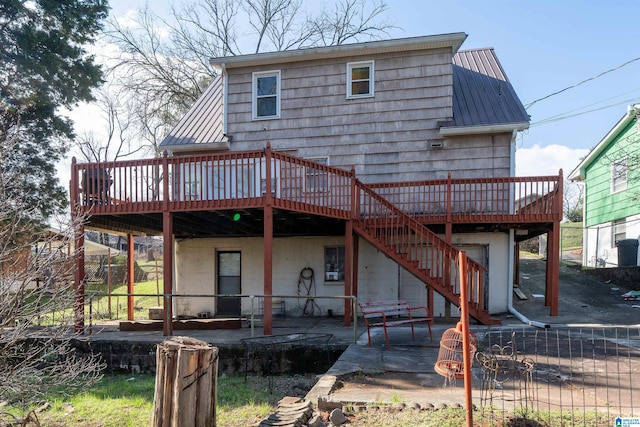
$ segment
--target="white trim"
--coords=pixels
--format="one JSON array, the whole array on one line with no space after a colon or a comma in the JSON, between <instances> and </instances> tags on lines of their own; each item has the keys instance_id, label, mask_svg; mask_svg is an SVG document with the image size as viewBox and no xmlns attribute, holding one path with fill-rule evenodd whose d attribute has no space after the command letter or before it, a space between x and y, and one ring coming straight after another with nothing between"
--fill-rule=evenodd
<instances>
[{"instance_id":1,"label":"white trim","mask_svg":"<svg viewBox=\"0 0 640 427\"><path fill-rule=\"evenodd\" d=\"M375 65L374 60L369 60L365 61L349 62L346 65L346 98L350 99L369 98L374 97L375 75ZM355 68L363 68L368 66L369 70L369 76L368 80L369 84L369 92L365 94L352 94L352 70ZM365 80L359 80L362 81L367 81Z\"/></svg>"},{"instance_id":2,"label":"white trim","mask_svg":"<svg viewBox=\"0 0 640 427\"><path fill-rule=\"evenodd\" d=\"M252 120L262 120L279 119L281 112L281 70L268 70L270 71L252 72ZM276 96L276 114L269 116L257 116L257 80L263 77L276 77L277 82L276 93L269 96Z\"/></svg>"},{"instance_id":3,"label":"white trim","mask_svg":"<svg viewBox=\"0 0 640 427\"><path fill-rule=\"evenodd\" d=\"M637 117L640 113L640 104L633 105L629 105L626 113L595 147L582 160L569 176L569 179L573 181L584 181L586 169L608 146L631 121L638 118Z\"/></svg>"},{"instance_id":4,"label":"white trim","mask_svg":"<svg viewBox=\"0 0 640 427\"><path fill-rule=\"evenodd\" d=\"M210 65L217 69L224 62L227 69L254 66L280 64L297 61L330 59L395 52L422 50L449 47L452 51L452 56L456 53L466 38L467 34L459 32L455 33L367 42L323 47L299 49L284 51L214 58L210 59Z\"/></svg>"},{"instance_id":5,"label":"white trim","mask_svg":"<svg viewBox=\"0 0 640 427\"><path fill-rule=\"evenodd\" d=\"M230 146L228 141L218 141L220 142L200 143L181 144L169 145L165 145L161 146L162 149L170 154L184 153L188 152L205 151L225 151L229 150Z\"/></svg>"},{"instance_id":6,"label":"white trim","mask_svg":"<svg viewBox=\"0 0 640 427\"><path fill-rule=\"evenodd\" d=\"M440 127L440 135L445 136L466 135L488 133L502 133L525 130L529 128L529 122L520 122L518 123L495 125L464 126L444 127Z\"/></svg>"}]
</instances>

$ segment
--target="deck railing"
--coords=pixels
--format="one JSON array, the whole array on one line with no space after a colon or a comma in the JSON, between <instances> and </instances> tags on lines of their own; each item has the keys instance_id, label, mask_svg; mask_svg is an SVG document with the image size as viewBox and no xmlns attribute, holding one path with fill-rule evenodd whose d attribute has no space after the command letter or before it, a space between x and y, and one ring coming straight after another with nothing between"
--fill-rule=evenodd
<instances>
[{"instance_id":1,"label":"deck railing","mask_svg":"<svg viewBox=\"0 0 640 427\"><path fill-rule=\"evenodd\" d=\"M491 222L547 222L562 219L562 181L562 170L558 176L485 178L452 179L450 173L446 180L429 180L413 182L369 184L370 188L403 211L417 218L424 223L442 223L451 221L456 223Z\"/></svg>"},{"instance_id":2,"label":"deck railing","mask_svg":"<svg viewBox=\"0 0 640 427\"><path fill-rule=\"evenodd\" d=\"M71 190L78 205L94 214L133 213L245 208L265 206L268 187L271 193L269 199L274 207L340 218L346 218L362 209L352 207L352 172L267 149L263 150L97 163L73 163ZM562 173L557 176L486 178L458 178L398 183L368 184L374 191L396 207L424 223L467 222L545 222L562 219Z\"/></svg>"}]
</instances>

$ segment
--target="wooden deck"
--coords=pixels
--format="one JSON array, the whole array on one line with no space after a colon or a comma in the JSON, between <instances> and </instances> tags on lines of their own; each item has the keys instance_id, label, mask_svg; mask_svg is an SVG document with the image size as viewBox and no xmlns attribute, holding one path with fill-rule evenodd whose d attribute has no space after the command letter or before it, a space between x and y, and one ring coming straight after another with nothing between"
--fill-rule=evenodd
<instances>
[{"instance_id":1,"label":"wooden deck","mask_svg":"<svg viewBox=\"0 0 640 427\"><path fill-rule=\"evenodd\" d=\"M165 212L188 212L263 208L269 195L274 208L345 220L353 217L375 215L375 212L368 212L356 187L357 178L353 172L331 167L274 151L267 160L265 150L255 151L84 164L72 163L72 197L81 210L92 215L150 214ZM520 177L449 179L413 182L368 184L367 186L406 213L425 224L444 224L449 222L458 224L497 223L506 224L547 223L562 220L562 173L557 176Z\"/></svg>"},{"instance_id":2,"label":"wooden deck","mask_svg":"<svg viewBox=\"0 0 640 427\"><path fill-rule=\"evenodd\" d=\"M265 150L88 164L72 163L71 195L74 208L88 216L87 226L130 234L162 234L165 238L165 263L172 265L170 236L263 236L265 240L265 295L271 295L271 249L273 237L292 235L345 235L345 246L353 246L352 233L357 233L454 304L459 304L459 285L456 272L459 267L459 250L451 244L452 232L521 229L528 236L549 232L549 259L554 260L562 214L562 175L543 177L517 177L439 180L369 185L358 180L354 172L324 165L271 150L268 145ZM470 295L470 314L483 323L493 323L484 302L484 267L467 258L463 269L469 277ZM548 276L548 300L552 314L557 311L557 264L552 262ZM165 294L172 292L171 276L165 271ZM351 295L350 272L346 272L345 295ZM350 317L350 307L345 302L345 323ZM78 234L77 247L82 246L82 236Z\"/></svg>"}]
</instances>

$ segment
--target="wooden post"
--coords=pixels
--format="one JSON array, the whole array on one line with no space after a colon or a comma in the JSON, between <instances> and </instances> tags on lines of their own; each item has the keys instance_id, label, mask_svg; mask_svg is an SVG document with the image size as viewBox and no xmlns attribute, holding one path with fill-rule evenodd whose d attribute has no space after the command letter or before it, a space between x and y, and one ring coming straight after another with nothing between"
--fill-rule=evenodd
<instances>
[{"instance_id":1,"label":"wooden post","mask_svg":"<svg viewBox=\"0 0 640 427\"><path fill-rule=\"evenodd\" d=\"M468 307L469 296L468 289L468 280L467 257L465 251L459 251L460 301L461 318L462 330L463 373L464 377L465 399L466 427L473 427L472 378L471 366L472 364L470 346L470 337Z\"/></svg>"},{"instance_id":2,"label":"wooden post","mask_svg":"<svg viewBox=\"0 0 640 427\"><path fill-rule=\"evenodd\" d=\"M135 265L134 238L132 234L127 234L127 294L128 292L127 301L127 316L129 321L134 320L134 305L135 305L133 293L134 293L134 286L135 276L134 267Z\"/></svg>"},{"instance_id":3,"label":"wooden post","mask_svg":"<svg viewBox=\"0 0 640 427\"><path fill-rule=\"evenodd\" d=\"M346 223L345 232L345 267L344 290L344 296L353 296L352 280L353 274L353 221L349 219ZM350 326L352 313L351 312L352 300L344 299L344 315L343 326Z\"/></svg>"},{"instance_id":4,"label":"wooden post","mask_svg":"<svg viewBox=\"0 0 640 427\"><path fill-rule=\"evenodd\" d=\"M173 335L172 295L173 291L173 236L172 232L173 228L173 217L170 211L165 211L163 214L163 288L164 295L163 302L164 313L163 326L163 332L164 336L169 336Z\"/></svg>"},{"instance_id":5,"label":"wooden post","mask_svg":"<svg viewBox=\"0 0 640 427\"><path fill-rule=\"evenodd\" d=\"M265 295L263 305L263 332L265 336L272 335L272 300L273 288L272 283L273 279L272 275L273 245L273 214L271 186L272 176L271 161L272 161L270 144L268 141L265 149L266 169L266 188L264 212L264 232L263 230L264 242L264 286L263 291Z\"/></svg>"},{"instance_id":6,"label":"wooden post","mask_svg":"<svg viewBox=\"0 0 640 427\"><path fill-rule=\"evenodd\" d=\"M111 295L112 291L111 274L111 254L110 247L108 247L107 260L107 279L108 301L108 310L109 318L113 317L112 316L112 304Z\"/></svg>"},{"instance_id":7,"label":"wooden post","mask_svg":"<svg viewBox=\"0 0 640 427\"><path fill-rule=\"evenodd\" d=\"M79 192L78 171L77 165L75 157L72 157L72 164L70 186L71 212L71 217L76 223L74 226L74 242L75 252L74 256L75 266L75 273L74 277L75 287L74 320L74 332L81 334L84 330L84 304L85 282L84 232L85 234L84 219L77 220L80 216L80 211L81 205Z\"/></svg>"},{"instance_id":8,"label":"wooden post","mask_svg":"<svg viewBox=\"0 0 640 427\"><path fill-rule=\"evenodd\" d=\"M216 427L217 376L218 366L218 349L202 341L187 337L174 337L157 345L156 364L156 378L152 419L152 427Z\"/></svg>"}]
</instances>

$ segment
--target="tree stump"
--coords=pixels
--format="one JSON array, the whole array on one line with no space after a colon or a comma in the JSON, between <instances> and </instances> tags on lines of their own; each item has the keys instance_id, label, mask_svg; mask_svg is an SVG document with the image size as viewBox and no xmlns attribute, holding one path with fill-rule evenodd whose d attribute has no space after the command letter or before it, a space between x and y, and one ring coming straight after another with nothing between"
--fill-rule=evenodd
<instances>
[{"instance_id":1,"label":"tree stump","mask_svg":"<svg viewBox=\"0 0 640 427\"><path fill-rule=\"evenodd\" d=\"M152 422L152 427L216 427L216 415L215 411L217 390L218 348L196 339L185 337L173 337L157 345L156 364L156 377L154 403Z\"/></svg>"}]
</instances>

